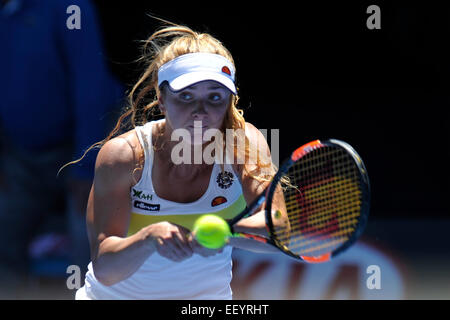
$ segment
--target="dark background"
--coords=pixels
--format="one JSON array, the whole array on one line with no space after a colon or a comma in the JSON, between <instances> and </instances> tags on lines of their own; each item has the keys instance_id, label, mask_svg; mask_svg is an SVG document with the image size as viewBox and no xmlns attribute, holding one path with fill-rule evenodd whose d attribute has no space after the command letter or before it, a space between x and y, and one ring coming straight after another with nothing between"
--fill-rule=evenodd
<instances>
[{"instance_id":1,"label":"dark background","mask_svg":"<svg viewBox=\"0 0 450 320\"><path fill-rule=\"evenodd\" d=\"M449 63L445 45L450 36L448 10L437 5L426 3L367 1L306 4L302 2L198 2L186 1L182 3L150 1L117 2L97 0L96 4L103 30L108 59L114 71L129 89L143 72L133 61L139 57L139 40L145 39L161 26L160 22L146 15L151 14L175 23L186 25L197 31L210 33L224 43L235 59L241 107L247 120L259 128L280 130L280 160L288 156L295 147L314 139L336 138L349 142L364 159L371 181L373 202L371 214L375 217L447 217L449 212L446 199L449 194L448 178L449 148ZM381 30L369 30L366 26L367 6L377 4L381 10Z\"/></svg>"}]
</instances>

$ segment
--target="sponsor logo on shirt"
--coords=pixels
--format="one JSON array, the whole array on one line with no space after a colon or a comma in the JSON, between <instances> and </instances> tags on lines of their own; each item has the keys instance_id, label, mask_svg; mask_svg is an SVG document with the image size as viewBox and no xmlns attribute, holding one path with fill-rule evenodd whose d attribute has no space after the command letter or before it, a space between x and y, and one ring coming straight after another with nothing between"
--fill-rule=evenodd
<instances>
[{"instance_id":1,"label":"sponsor logo on shirt","mask_svg":"<svg viewBox=\"0 0 450 320\"><path fill-rule=\"evenodd\" d=\"M133 188L132 190L133 192L133 197L140 198L138 199L145 200L152 200L153 196L152 194L148 194L144 193L145 192L141 190L137 190Z\"/></svg>"},{"instance_id":2,"label":"sponsor logo on shirt","mask_svg":"<svg viewBox=\"0 0 450 320\"><path fill-rule=\"evenodd\" d=\"M225 172L220 172L217 177L216 180L217 183L220 188L225 189L229 188L232 184L234 180L234 177L232 173L227 171L223 171Z\"/></svg>"},{"instance_id":3,"label":"sponsor logo on shirt","mask_svg":"<svg viewBox=\"0 0 450 320\"><path fill-rule=\"evenodd\" d=\"M134 204L134 207L142 210L151 211L160 211L160 204L152 204L144 202L137 200L135 200L133 206Z\"/></svg>"},{"instance_id":4,"label":"sponsor logo on shirt","mask_svg":"<svg viewBox=\"0 0 450 320\"><path fill-rule=\"evenodd\" d=\"M222 196L218 196L216 197L212 200L211 205L213 207L220 205L227 202L227 199L224 197Z\"/></svg>"}]
</instances>

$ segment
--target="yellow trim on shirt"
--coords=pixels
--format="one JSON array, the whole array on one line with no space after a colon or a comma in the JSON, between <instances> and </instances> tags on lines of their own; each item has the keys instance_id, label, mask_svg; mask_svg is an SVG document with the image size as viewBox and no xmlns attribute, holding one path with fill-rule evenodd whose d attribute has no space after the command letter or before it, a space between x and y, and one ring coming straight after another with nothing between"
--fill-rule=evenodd
<instances>
[{"instance_id":1,"label":"yellow trim on shirt","mask_svg":"<svg viewBox=\"0 0 450 320\"><path fill-rule=\"evenodd\" d=\"M180 225L187 228L191 230L196 219L200 216L208 213L193 214L175 215L145 215L132 212L131 215L129 228L128 232L128 236L134 234L143 228L151 224L159 222L166 221ZM210 212L221 217L225 219L231 219L243 210L244 210L246 206L246 202L242 194L236 201L227 207L219 211L215 212Z\"/></svg>"}]
</instances>

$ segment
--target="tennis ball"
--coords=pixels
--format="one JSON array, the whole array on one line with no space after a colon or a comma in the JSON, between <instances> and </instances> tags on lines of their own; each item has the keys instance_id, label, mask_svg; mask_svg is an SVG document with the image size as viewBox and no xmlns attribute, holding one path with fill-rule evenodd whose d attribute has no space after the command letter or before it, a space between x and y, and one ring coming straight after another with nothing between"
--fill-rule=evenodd
<instances>
[{"instance_id":1,"label":"tennis ball","mask_svg":"<svg viewBox=\"0 0 450 320\"><path fill-rule=\"evenodd\" d=\"M231 232L228 224L225 220L218 216L211 214L207 214L200 217L195 221L193 229L196 239L201 245L207 248L213 249L217 249L222 247L226 244L228 236L230 236Z\"/></svg>"}]
</instances>

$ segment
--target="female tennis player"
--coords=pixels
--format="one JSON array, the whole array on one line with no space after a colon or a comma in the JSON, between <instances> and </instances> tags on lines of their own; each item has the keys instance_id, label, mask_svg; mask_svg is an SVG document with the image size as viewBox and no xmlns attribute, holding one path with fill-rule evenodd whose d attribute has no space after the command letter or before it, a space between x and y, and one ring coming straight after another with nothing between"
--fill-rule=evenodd
<instances>
[{"instance_id":1,"label":"female tennis player","mask_svg":"<svg viewBox=\"0 0 450 320\"><path fill-rule=\"evenodd\" d=\"M201 215L211 213L230 219L243 210L268 184L275 171L270 158L270 151L264 136L252 125L244 120L241 110L237 109L238 98L235 83L235 67L231 54L218 40L208 34L195 32L187 27L174 25L160 30L151 35L144 46L145 71L130 93L130 108L120 117L116 126L109 136L97 145L101 146L96 163L95 176L87 207L87 222L92 261L89 265L84 286L77 291L75 299L231 299L231 257L232 247L262 252L274 252L272 247L250 239L230 239L228 244L217 250L207 249L198 244L191 232L194 221ZM219 141L204 139L205 133L211 128L224 134L230 129L237 139L245 139L245 148L230 147L229 141L223 142L222 150L233 150L232 156L221 162L208 163L202 158L198 162L198 152ZM260 212L239 222L235 227L236 232L249 232L266 235L264 212ZM129 119L132 129L124 133L119 133L125 119ZM256 147L258 156L256 161L250 161L248 156ZM189 141L173 138L180 133L188 133ZM282 218L277 220L282 228L286 220ZM153 120L158 113L164 116L158 120ZM185 160L181 162L175 159L181 155Z\"/></svg>"}]
</instances>

